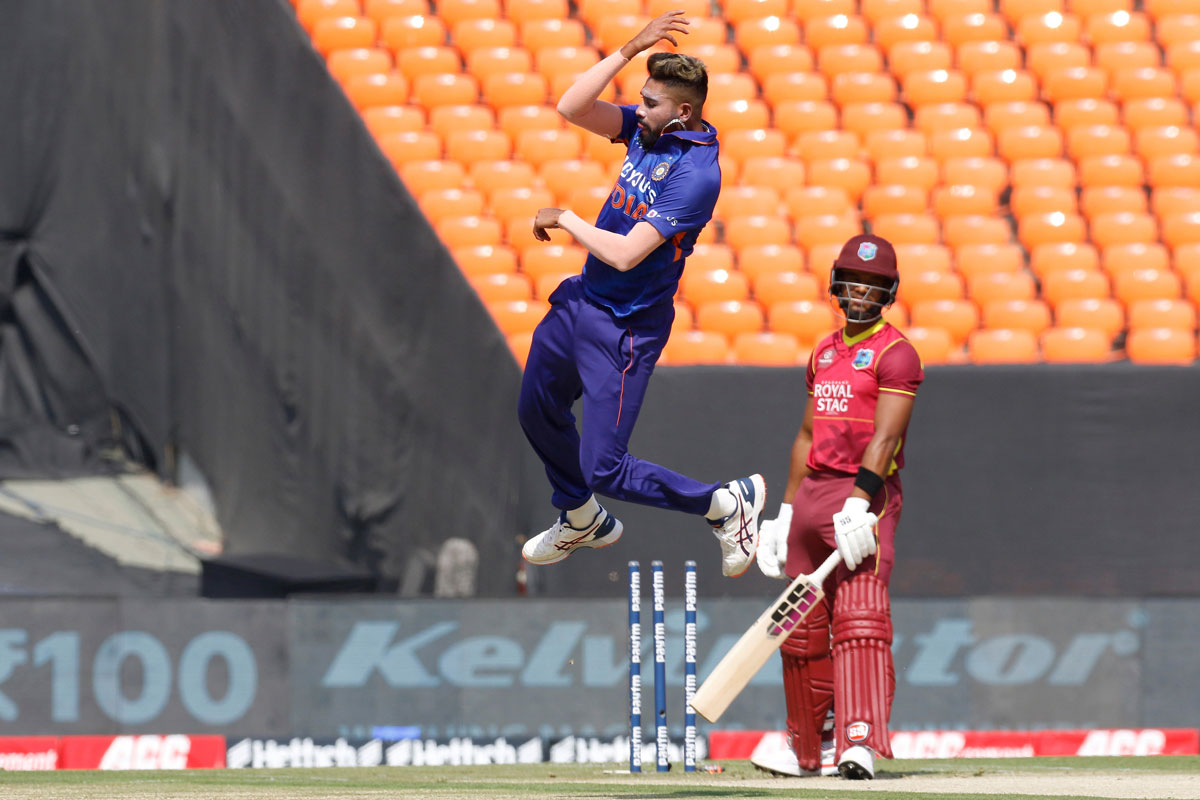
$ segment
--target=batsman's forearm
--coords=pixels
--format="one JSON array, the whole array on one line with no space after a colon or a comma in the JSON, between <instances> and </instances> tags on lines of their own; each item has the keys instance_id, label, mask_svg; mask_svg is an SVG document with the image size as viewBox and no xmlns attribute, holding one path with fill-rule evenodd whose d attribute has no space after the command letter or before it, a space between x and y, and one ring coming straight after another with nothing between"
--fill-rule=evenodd
<instances>
[{"instance_id":1,"label":"batsman's forearm","mask_svg":"<svg viewBox=\"0 0 1200 800\"><path fill-rule=\"evenodd\" d=\"M899 443L899 437L877 436L871 439L865 450L861 465L882 478L886 479L890 472L893 458ZM873 499L863 490L857 487L852 494L868 499Z\"/></svg>"},{"instance_id":2,"label":"batsman's forearm","mask_svg":"<svg viewBox=\"0 0 1200 800\"><path fill-rule=\"evenodd\" d=\"M558 226L569 233L595 257L618 270L623 272L633 268L641 259L633 260L636 255L633 247L627 236L597 228L576 215L569 210L565 210L559 218Z\"/></svg>"},{"instance_id":3,"label":"batsman's forearm","mask_svg":"<svg viewBox=\"0 0 1200 800\"><path fill-rule=\"evenodd\" d=\"M790 504L804 479L810 472L807 461L812 442L811 438L801 431L794 442L792 448L788 479L783 502Z\"/></svg>"},{"instance_id":4,"label":"batsman's forearm","mask_svg":"<svg viewBox=\"0 0 1200 800\"><path fill-rule=\"evenodd\" d=\"M601 94L618 73L629 61L619 51L610 55L591 67L577 78L575 82L564 92L557 105L557 112L569 121L589 113Z\"/></svg>"}]
</instances>

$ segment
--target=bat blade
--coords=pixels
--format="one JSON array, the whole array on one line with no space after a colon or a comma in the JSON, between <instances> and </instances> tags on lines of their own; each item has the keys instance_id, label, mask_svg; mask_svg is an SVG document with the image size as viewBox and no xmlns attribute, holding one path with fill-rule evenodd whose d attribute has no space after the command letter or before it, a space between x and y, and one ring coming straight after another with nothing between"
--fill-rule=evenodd
<instances>
[{"instance_id":1,"label":"bat blade","mask_svg":"<svg viewBox=\"0 0 1200 800\"><path fill-rule=\"evenodd\" d=\"M792 631L824 597L823 586L824 580L840 561L840 554L835 550L814 573L797 577L755 621L720 661L696 692L691 703L693 710L710 722L716 722L732 702Z\"/></svg>"}]
</instances>

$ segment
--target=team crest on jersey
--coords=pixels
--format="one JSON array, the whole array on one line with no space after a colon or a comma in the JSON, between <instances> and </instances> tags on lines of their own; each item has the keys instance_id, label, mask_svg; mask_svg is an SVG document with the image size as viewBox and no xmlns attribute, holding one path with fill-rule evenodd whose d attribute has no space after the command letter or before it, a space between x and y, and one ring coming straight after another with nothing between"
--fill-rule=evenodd
<instances>
[{"instance_id":1,"label":"team crest on jersey","mask_svg":"<svg viewBox=\"0 0 1200 800\"><path fill-rule=\"evenodd\" d=\"M818 368L828 367L834 362L835 352L833 348L828 348L822 352L818 359L817 364Z\"/></svg>"},{"instance_id":2,"label":"team crest on jersey","mask_svg":"<svg viewBox=\"0 0 1200 800\"><path fill-rule=\"evenodd\" d=\"M671 165L670 162L660 162L654 169L651 174L651 179L655 181L659 181L666 177Z\"/></svg>"},{"instance_id":3,"label":"team crest on jersey","mask_svg":"<svg viewBox=\"0 0 1200 800\"><path fill-rule=\"evenodd\" d=\"M858 257L864 261L870 261L874 259L877 253L877 244L870 242L862 242L859 246L857 253Z\"/></svg>"},{"instance_id":4,"label":"team crest on jersey","mask_svg":"<svg viewBox=\"0 0 1200 800\"><path fill-rule=\"evenodd\" d=\"M846 726L846 737L848 741L856 743L865 741L868 737L870 732L870 727L869 723L861 721L855 721Z\"/></svg>"},{"instance_id":5,"label":"team crest on jersey","mask_svg":"<svg viewBox=\"0 0 1200 800\"><path fill-rule=\"evenodd\" d=\"M874 354L873 349L868 349L864 348L856 352L852 365L856 369L864 369L870 366L873 360Z\"/></svg>"}]
</instances>

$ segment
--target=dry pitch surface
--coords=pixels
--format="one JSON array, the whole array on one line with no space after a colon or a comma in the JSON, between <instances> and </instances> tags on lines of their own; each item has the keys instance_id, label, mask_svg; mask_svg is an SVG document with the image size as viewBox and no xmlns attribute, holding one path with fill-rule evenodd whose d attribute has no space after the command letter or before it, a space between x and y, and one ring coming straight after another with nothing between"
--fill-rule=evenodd
<instances>
[{"instance_id":1,"label":"dry pitch surface","mask_svg":"<svg viewBox=\"0 0 1200 800\"><path fill-rule=\"evenodd\" d=\"M536 765L285 770L219 770L180 772L108 772L0 773L0 796L5 800L171 800L340 800L393 798L443 800L471 799L508 800L575 798L630 798L634 800L660 800L668 798L852 798L862 795L884 800L1017 798L1028 797L1079 798L1200 798L1200 757L1147 757L1131 758L1022 759L883 762L876 781L854 782L831 778L785 779L766 776L744 762L726 762L724 773L613 774L615 765Z\"/></svg>"}]
</instances>

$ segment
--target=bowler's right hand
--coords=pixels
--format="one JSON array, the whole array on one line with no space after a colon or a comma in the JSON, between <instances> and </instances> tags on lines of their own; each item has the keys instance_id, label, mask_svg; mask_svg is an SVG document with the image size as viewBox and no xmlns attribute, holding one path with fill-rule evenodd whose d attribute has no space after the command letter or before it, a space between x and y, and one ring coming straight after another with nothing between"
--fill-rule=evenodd
<instances>
[{"instance_id":1,"label":"bowler's right hand","mask_svg":"<svg viewBox=\"0 0 1200 800\"><path fill-rule=\"evenodd\" d=\"M787 543L793 511L790 504L785 503L781 506L775 519L763 521L760 526L757 562L760 569L766 576L778 579L788 579L785 571L787 556Z\"/></svg>"},{"instance_id":2,"label":"bowler's right hand","mask_svg":"<svg viewBox=\"0 0 1200 800\"><path fill-rule=\"evenodd\" d=\"M678 9L666 12L653 20L627 43L621 47L621 55L630 60L639 53L652 47L660 41L665 40L677 47L678 42L671 32L688 33L689 20L683 16L686 12Z\"/></svg>"}]
</instances>

